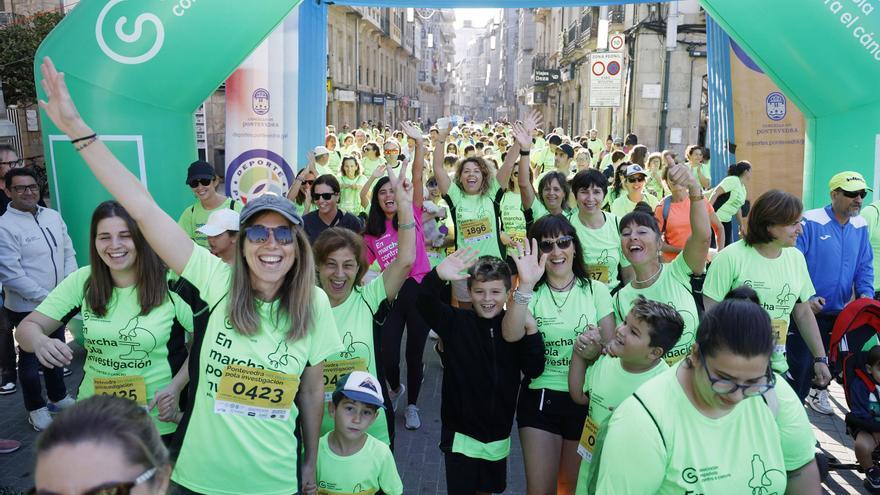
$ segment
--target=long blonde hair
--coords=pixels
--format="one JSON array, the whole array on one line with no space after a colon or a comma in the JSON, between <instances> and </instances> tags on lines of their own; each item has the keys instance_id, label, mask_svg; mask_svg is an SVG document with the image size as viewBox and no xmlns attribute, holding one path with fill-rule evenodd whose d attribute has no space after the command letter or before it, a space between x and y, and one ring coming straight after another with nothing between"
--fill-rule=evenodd
<instances>
[{"instance_id":1,"label":"long blonde hair","mask_svg":"<svg viewBox=\"0 0 880 495\"><path fill-rule=\"evenodd\" d=\"M313 323L312 300L313 291L316 285L315 276L316 271L314 259L307 237L301 227L292 226L294 255L294 261L284 279L276 297L280 303L275 323L280 325L284 316L289 317L289 326L286 339L294 341L304 337ZM254 335L260 331L261 321L256 307L255 296L250 277L251 273L244 256L244 246L247 240L243 237L237 246L233 274L233 278L227 310L231 324L242 335ZM242 225L242 232L248 225ZM256 214L252 219L260 216Z\"/></svg>"}]
</instances>

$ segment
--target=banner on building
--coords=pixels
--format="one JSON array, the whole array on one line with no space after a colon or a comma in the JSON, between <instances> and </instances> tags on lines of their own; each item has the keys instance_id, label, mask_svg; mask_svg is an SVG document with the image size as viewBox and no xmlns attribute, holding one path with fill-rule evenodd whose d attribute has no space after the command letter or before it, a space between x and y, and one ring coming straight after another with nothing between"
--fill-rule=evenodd
<instances>
[{"instance_id":1,"label":"banner on building","mask_svg":"<svg viewBox=\"0 0 880 495\"><path fill-rule=\"evenodd\" d=\"M800 197L803 191L803 175L805 131L805 122L803 114L741 49L731 40L731 75L734 128L735 152L737 160L746 160L752 163L752 178L749 185L749 197L753 199L769 189L781 189Z\"/></svg>"},{"instance_id":2,"label":"banner on building","mask_svg":"<svg viewBox=\"0 0 880 495\"><path fill-rule=\"evenodd\" d=\"M298 6L285 19L251 54L226 81L226 195L246 202L248 197L268 192L284 196L295 176L297 149L297 137L295 133L297 119L299 10Z\"/></svg>"},{"instance_id":3,"label":"banner on building","mask_svg":"<svg viewBox=\"0 0 880 495\"><path fill-rule=\"evenodd\" d=\"M589 106L594 107L621 107L623 74L623 53L599 52L590 54L590 99Z\"/></svg>"}]
</instances>

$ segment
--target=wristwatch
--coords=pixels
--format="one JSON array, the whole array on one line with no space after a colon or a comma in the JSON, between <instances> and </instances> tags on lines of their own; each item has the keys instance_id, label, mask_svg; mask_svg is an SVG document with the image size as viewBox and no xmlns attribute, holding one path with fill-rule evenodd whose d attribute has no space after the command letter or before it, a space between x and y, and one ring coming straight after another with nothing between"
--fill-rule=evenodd
<instances>
[{"instance_id":1,"label":"wristwatch","mask_svg":"<svg viewBox=\"0 0 880 495\"><path fill-rule=\"evenodd\" d=\"M820 357L815 357L814 359L814 363L821 363L826 365L826 367L829 363L828 358L827 356L824 356Z\"/></svg>"}]
</instances>

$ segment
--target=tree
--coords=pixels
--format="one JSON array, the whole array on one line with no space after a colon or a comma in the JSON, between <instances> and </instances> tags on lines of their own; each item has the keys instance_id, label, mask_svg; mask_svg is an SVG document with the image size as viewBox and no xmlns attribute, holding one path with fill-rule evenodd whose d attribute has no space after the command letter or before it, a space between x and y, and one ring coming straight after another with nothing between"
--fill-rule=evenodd
<instances>
[{"instance_id":1,"label":"tree","mask_svg":"<svg viewBox=\"0 0 880 495\"><path fill-rule=\"evenodd\" d=\"M36 103L36 94L34 82L34 59L37 49L42 41L64 16L60 12L50 11L35 14L25 18L17 19L10 24L0 28L0 79L6 103L27 106Z\"/></svg>"}]
</instances>

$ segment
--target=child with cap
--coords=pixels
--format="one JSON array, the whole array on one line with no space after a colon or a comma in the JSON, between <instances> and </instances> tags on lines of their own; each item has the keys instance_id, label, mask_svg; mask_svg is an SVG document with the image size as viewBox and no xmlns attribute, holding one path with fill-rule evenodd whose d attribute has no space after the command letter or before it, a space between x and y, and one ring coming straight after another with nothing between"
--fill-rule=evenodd
<instances>
[{"instance_id":1,"label":"child with cap","mask_svg":"<svg viewBox=\"0 0 880 495\"><path fill-rule=\"evenodd\" d=\"M511 274L508 265L501 259L491 256L477 257L477 251L466 247L447 257L423 279L417 302L418 310L442 341L443 382L442 387L440 448L445 454L447 489L448 494L501 493L505 491L507 458L510 451L510 439L521 376L531 379L540 375L544 368L544 345L536 326L526 329L526 335L520 341L511 343L504 340L501 330L505 304L511 289ZM449 290L448 282L465 279L474 307L468 310L455 308L442 301Z\"/></svg>"},{"instance_id":2,"label":"child with cap","mask_svg":"<svg viewBox=\"0 0 880 495\"><path fill-rule=\"evenodd\" d=\"M355 371L340 378L332 395L332 401L328 406L330 415L334 418L335 428L319 439L316 478L318 495L376 493L380 491L387 495L399 495L403 493L403 488L390 447L365 432L376 419L378 409L385 406L378 380L368 372Z\"/></svg>"},{"instance_id":3,"label":"child with cap","mask_svg":"<svg viewBox=\"0 0 880 495\"><path fill-rule=\"evenodd\" d=\"M235 248L240 226L240 214L236 211L232 209L221 209L211 213L206 224L196 229L198 233L204 234L207 238L209 248L212 254L220 258L226 263L231 265L235 257Z\"/></svg>"},{"instance_id":4,"label":"child with cap","mask_svg":"<svg viewBox=\"0 0 880 495\"><path fill-rule=\"evenodd\" d=\"M574 402L589 407L578 449L583 460L580 465L576 495L587 495L589 485L598 467L598 459L593 458L600 450L597 440L600 428L606 424L614 409L645 382L670 368L662 358L678 341L683 331L684 321L675 309L668 305L638 296L624 322L616 328L613 338L603 347L598 329L593 328L579 335L573 348L568 377L569 392Z\"/></svg>"}]
</instances>

